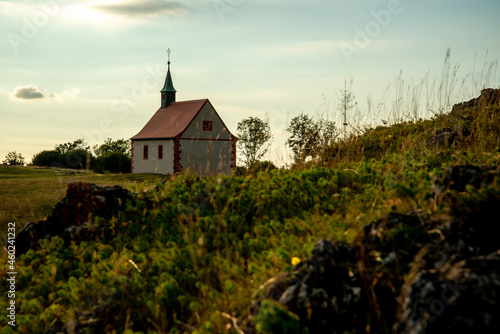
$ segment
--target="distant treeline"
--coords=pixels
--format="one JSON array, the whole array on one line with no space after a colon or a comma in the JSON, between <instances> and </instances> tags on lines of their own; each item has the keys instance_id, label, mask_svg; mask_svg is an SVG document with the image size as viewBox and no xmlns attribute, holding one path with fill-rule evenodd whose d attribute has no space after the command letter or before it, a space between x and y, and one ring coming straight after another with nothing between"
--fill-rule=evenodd
<instances>
[{"instance_id":1,"label":"distant treeline","mask_svg":"<svg viewBox=\"0 0 500 334\"><path fill-rule=\"evenodd\" d=\"M131 173L130 141L124 139L120 139L113 141L110 137L101 145L96 145L92 148L82 139L78 139L72 142L61 144L56 144L53 150L44 150L34 155L30 165L77 169L90 169L100 173L106 172L117 173Z\"/></svg>"}]
</instances>

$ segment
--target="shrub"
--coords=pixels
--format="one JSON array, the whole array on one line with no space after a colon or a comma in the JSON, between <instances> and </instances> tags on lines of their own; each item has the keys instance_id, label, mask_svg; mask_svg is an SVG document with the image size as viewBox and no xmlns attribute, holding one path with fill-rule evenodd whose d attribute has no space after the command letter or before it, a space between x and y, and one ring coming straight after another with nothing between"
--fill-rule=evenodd
<instances>
[{"instance_id":1,"label":"shrub","mask_svg":"<svg viewBox=\"0 0 500 334\"><path fill-rule=\"evenodd\" d=\"M61 153L55 150L45 150L38 153L33 156L31 164L35 166L52 166L58 163L60 159Z\"/></svg>"},{"instance_id":2,"label":"shrub","mask_svg":"<svg viewBox=\"0 0 500 334\"><path fill-rule=\"evenodd\" d=\"M91 155L90 167L91 169L96 159L89 152L83 149L77 149L66 152L60 155L59 160L59 167L77 169L86 169L87 154Z\"/></svg>"},{"instance_id":3,"label":"shrub","mask_svg":"<svg viewBox=\"0 0 500 334\"><path fill-rule=\"evenodd\" d=\"M269 300L264 300L261 305L259 312L255 318L256 326L256 332L260 334L271 334L275 333L292 334L300 334L305 332L300 329L298 317L292 313L288 311L282 306Z\"/></svg>"},{"instance_id":4,"label":"shrub","mask_svg":"<svg viewBox=\"0 0 500 334\"><path fill-rule=\"evenodd\" d=\"M96 159L94 169L94 171L98 173L102 173L106 171L113 173L131 173L131 158L127 154L120 152L113 152L105 155Z\"/></svg>"},{"instance_id":5,"label":"shrub","mask_svg":"<svg viewBox=\"0 0 500 334\"><path fill-rule=\"evenodd\" d=\"M248 173L253 174L255 174L259 172L260 171L265 171L277 169L277 167L270 161L257 161L250 165L248 169Z\"/></svg>"}]
</instances>

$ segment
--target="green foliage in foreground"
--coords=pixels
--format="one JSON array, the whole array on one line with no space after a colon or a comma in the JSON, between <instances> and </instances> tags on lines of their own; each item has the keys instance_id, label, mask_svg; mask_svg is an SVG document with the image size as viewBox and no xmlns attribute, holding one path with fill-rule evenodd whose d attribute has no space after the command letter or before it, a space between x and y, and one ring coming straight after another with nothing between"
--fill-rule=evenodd
<instances>
[{"instance_id":1,"label":"green foliage in foreground","mask_svg":"<svg viewBox=\"0 0 500 334\"><path fill-rule=\"evenodd\" d=\"M98 329L106 332L185 333L237 333L230 317L238 318L240 326L248 314L252 299L259 298L263 283L283 270L290 270L292 257L307 258L316 240L323 239L351 241L359 227L381 217L390 211L407 212L411 210L437 211L442 209L433 207L431 188L433 175L439 174L447 165L466 162L498 164L498 133L484 143L479 136L461 146L426 149L418 135L413 132L397 141L413 148L408 150L390 149L384 154L377 151L377 159L361 158L335 164L334 168L316 167L300 170L269 170L250 175L208 178L181 174L149 193L139 192L139 200L109 222L94 216L94 227L106 226L114 232L114 238L85 242L65 247L60 237L45 240L41 250L29 252L17 260L16 303L16 331L23 333L43 333L74 329L77 323L81 333L92 333ZM264 300L255 320L256 330L261 333L297 333L295 316L276 304ZM0 319L7 319L7 301L5 293L0 300ZM369 138L370 144L383 149L385 144ZM9 268L5 265L0 268L0 276L5 277ZM12 328L4 326L0 333L13 333ZM7 291L7 282L2 280L0 290ZM392 134L382 133L379 137L385 140Z\"/></svg>"},{"instance_id":2,"label":"green foliage in foreground","mask_svg":"<svg viewBox=\"0 0 500 334\"><path fill-rule=\"evenodd\" d=\"M253 293L265 281L283 270L289 269L292 256L306 258L317 238L350 239L349 228L361 225L386 211L383 201L386 196L376 189L390 183L387 195L399 192L398 178L399 168L407 169L409 174L405 181L417 184L420 172L410 173L412 165L395 167L395 174L383 176L386 161L372 164L364 163L339 169L316 168L296 172L276 170L251 176L204 178L188 175L179 176L155 192L142 195L137 205L129 205L127 212L110 222L94 219L95 226L105 225L116 232L114 239L86 242L65 248L60 238L48 239L40 251L30 251L17 262L19 275L17 282L18 328L25 332L42 333L75 320L79 323L113 329L151 330L160 333L186 329L186 324L198 328L201 333L223 332L227 320L217 312L225 312L239 317L247 309ZM422 181L431 184L428 176Z\"/></svg>"}]
</instances>

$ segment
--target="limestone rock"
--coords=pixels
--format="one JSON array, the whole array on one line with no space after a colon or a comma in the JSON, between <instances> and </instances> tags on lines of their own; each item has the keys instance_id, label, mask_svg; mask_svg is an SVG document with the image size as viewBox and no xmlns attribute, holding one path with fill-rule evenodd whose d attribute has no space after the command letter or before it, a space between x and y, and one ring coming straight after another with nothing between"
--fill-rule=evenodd
<instances>
[{"instance_id":1,"label":"limestone rock","mask_svg":"<svg viewBox=\"0 0 500 334\"><path fill-rule=\"evenodd\" d=\"M444 128L440 129L437 129L430 137L425 140L425 144L427 147L436 146L450 146L456 143L459 136L458 132L452 128Z\"/></svg>"},{"instance_id":2,"label":"limestone rock","mask_svg":"<svg viewBox=\"0 0 500 334\"><path fill-rule=\"evenodd\" d=\"M500 329L500 305L497 301L500 296L500 250L485 256L473 257L436 270L426 270L419 272L406 286L403 293L404 298L398 322L394 326L395 332L412 334L423 333L497 333Z\"/></svg>"},{"instance_id":3,"label":"limestone rock","mask_svg":"<svg viewBox=\"0 0 500 334\"><path fill-rule=\"evenodd\" d=\"M31 248L37 248L40 240L56 236L62 237L65 242L75 241L90 240L95 235L102 234L104 231L100 228L90 228L89 224L93 216L97 216L105 218L110 218L125 208L126 201L134 199L134 196L127 190L118 186L108 187L110 186L102 187L95 184L76 182L78 183L69 183L66 195L54 208L53 212L46 219L35 223L31 222L25 225L23 229L17 234L16 241L16 257L25 253Z\"/></svg>"}]
</instances>

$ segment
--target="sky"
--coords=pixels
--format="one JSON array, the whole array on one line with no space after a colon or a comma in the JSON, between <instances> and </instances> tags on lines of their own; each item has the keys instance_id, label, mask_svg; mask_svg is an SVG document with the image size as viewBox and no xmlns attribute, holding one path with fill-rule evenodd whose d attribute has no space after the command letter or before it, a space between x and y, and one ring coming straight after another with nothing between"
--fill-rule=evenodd
<instances>
[{"instance_id":1,"label":"sky","mask_svg":"<svg viewBox=\"0 0 500 334\"><path fill-rule=\"evenodd\" d=\"M68 0L0 1L0 162L10 150L22 153L28 163L37 152L53 149L54 145L84 138L91 146L102 143L106 138L129 138L136 134L158 109L167 66L167 49L171 49L171 71L178 101L209 98L230 131L236 134L237 122L249 117L259 117L270 124L275 139L268 158L278 164L289 162L290 152L285 143L287 135L285 130L291 118L303 113L343 123L339 99L345 86L354 95L357 105L347 116L350 129L413 116L430 117L436 112L449 110L452 104L478 96L482 87L500 88L498 61L500 57L500 0L494 0L360 0L356 1L324 0L195 0L182 2L158 0L106 0L74 1Z\"/></svg>"}]
</instances>

